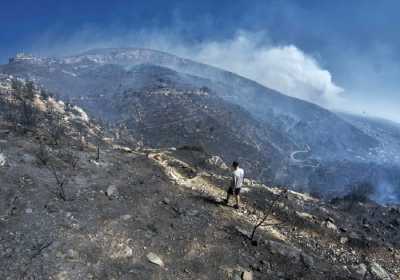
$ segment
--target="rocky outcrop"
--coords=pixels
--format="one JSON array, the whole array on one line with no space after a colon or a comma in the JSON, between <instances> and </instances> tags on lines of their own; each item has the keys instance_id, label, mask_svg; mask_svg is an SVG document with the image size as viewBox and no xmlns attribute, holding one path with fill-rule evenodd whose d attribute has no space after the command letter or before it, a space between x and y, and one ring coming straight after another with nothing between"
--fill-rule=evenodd
<instances>
[{"instance_id":1,"label":"rocky outcrop","mask_svg":"<svg viewBox=\"0 0 400 280\"><path fill-rule=\"evenodd\" d=\"M373 275L376 280L391 280L391 278L384 268L379 264L375 262L371 262L369 268L372 275Z\"/></svg>"}]
</instances>

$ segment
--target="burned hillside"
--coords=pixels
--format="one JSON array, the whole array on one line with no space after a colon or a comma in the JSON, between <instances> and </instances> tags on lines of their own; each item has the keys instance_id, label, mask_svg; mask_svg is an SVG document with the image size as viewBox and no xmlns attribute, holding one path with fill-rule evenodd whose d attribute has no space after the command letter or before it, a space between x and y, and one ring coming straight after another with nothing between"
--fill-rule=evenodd
<instances>
[{"instance_id":1,"label":"burned hillside","mask_svg":"<svg viewBox=\"0 0 400 280\"><path fill-rule=\"evenodd\" d=\"M230 179L228 165L219 154L214 154L195 143L183 142L181 146L152 148L135 142L135 138L117 136L119 131L108 130L91 119L79 107L59 101L40 90L38 86L24 81L14 82L10 81L9 88L1 91L0 138L1 147L0 170L0 279L7 279L399 279L400 243L398 232L400 228L400 209L396 207L383 207L369 200L359 201L351 197L326 201L276 186L268 186L249 176L245 182L242 207L239 211L221 203ZM265 218L264 223L252 234L255 226ZM213 113L209 115L219 119L218 111ZM27 114L36 116L27 119Z\"/></svg>"}]
</instances>

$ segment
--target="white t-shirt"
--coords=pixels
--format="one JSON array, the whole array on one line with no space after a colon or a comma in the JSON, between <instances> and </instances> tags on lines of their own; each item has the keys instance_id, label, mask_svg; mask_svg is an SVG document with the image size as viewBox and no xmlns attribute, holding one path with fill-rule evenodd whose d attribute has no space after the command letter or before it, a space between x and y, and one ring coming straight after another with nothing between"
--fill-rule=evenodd
<instances>
[{"instance_id":1,"label":"white t-shirt","mask_svg":"<svg viewBox=\"0 0 400 280\"><path fill-rule=\"evenodd\" d=\"M233 170L232 177L232 184L234 189L237 189L242 187L244 178L244 170L238 167L234 172Z\"/></svg>"}]
</instances>

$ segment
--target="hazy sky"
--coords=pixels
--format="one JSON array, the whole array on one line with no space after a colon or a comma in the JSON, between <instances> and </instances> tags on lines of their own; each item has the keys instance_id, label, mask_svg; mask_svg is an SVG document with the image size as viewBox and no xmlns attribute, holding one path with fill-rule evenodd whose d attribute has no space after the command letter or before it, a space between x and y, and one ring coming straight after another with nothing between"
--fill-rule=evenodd
<instances>
[{"instance_id":1,"label":"hazy sky","mask_svg":"<svg viewBox=\"0 0 400 280\"><path fill-rule=\"evenodd\" d=\"M288 94L334 109L354 110L393 119L400 121L400 96L399 92L400 62L400 20L398 16L400 1L338 0L334 1L308 0L289 1L245 0L161 1L149 0L143 1L125 0L111 1L102 0L70 1L39 0L9 1L1 0L0 19L0 62L4 63L17 52L23 51L41 55L68 55L94 47L142 46L165 50L231 70Z\"/></svg>"}]
</instances>

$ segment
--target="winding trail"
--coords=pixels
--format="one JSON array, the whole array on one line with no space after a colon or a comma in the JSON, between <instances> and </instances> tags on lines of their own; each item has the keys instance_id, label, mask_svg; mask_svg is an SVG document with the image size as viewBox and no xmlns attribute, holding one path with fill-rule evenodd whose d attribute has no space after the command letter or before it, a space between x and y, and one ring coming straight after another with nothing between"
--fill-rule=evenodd
<instances>
[{"instance_id":1,"label":"winding trail","mask_svg":"<svg viewBox=\"0 0 400 280\"><path fill-rule=\"evenodd\" d=\"M306 160L297 159L296 156L298 154L304 153L310 155L311 153L311 149L309 145L306 145L305 149L303 150L299 150L295 151L290 154L290 160L295 164L299 165L303 167L310 167L315 168L319 167L320 163L318 162L315 164L307 158Z\"/></svg>"}]
</instances>

